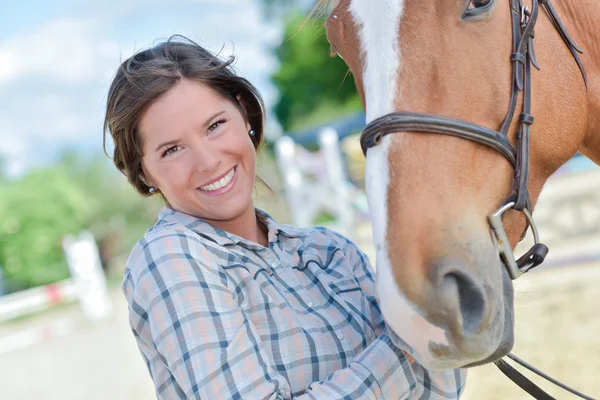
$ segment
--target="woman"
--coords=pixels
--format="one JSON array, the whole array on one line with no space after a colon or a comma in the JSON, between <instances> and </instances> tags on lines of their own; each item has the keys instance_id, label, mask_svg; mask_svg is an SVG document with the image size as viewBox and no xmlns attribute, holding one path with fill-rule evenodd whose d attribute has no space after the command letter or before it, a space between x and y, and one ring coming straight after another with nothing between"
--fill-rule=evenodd
<instances>
[{"instance_id":1,"label":"woman","mask_svg":"<svg viewBox=\"0 0 600 400\"><path fill-rule=\"evenodd\" d=\"M301 229L277 224L269 215L253 206L252 193L255 182L256 152L262 142L264 108L260 95L250 83L232 72L230 65L184 37L174 37L125 61L119 69L109 91L105 127L114 141L114 163L143 196L160 194L166 203L155 224L132 250L125 271L123 290L128 302L131 327L160 399L342 399L455 399L461 393L465 376L461 370L438 373L425 370L394 343L402 342L386 328L375 298L373 272L365 255L345 238L324 228Z\"/></svg>"}]
</instances>

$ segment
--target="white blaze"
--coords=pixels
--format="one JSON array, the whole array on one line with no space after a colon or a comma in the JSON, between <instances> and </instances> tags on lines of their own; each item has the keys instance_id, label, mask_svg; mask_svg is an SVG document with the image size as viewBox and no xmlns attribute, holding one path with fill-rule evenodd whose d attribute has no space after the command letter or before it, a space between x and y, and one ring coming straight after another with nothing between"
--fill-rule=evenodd
<instances>
[{"instance_id":1,"label":"white blaze","mask_svg":"<svg viewBox=\"0 0 600 400\"><path fill-rule=\"evenodd\" d=\"M430 365L435 364L429 349L430 342L449 345L444 331L425 320L414 305L399 291L394 279L385 240L387 227L387 195L390 178L389 174L388 153L392 138L388 134L379 145L369 149L366 165L366 188L372 220L377 259L377 292L382 312L389 327L411 347L411 352L422 363ZM394 101L398 94L398 83L401 59L399 37L399 29L404 0L351 0L350 10L355 21L359 28L359 37L364 63L362 81L365 94L366 119L367 123L383 115L394 111Z\"/></svg>"}]
</instances>

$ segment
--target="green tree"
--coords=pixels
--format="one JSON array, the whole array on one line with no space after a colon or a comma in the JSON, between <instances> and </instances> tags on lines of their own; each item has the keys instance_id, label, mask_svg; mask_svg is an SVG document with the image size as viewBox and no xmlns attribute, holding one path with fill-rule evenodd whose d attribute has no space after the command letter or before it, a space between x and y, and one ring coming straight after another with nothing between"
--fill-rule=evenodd
<instances>
[{"instance_id":1,"label":"green tree","mask_svg":"<svg viewBox=\"0 0 600 400\"><path fill-rule=\"evenodd\" d=\"M69 275L62 251L60 240L64 234L76 232L82 225L86 205L84 193L72 182L65 168L57 167L52 169L33 171L17 182L5 182L0 195L0 265L2 265L7 279L12 283L15 289L39 285L65 278Z\"/></svg>"},{"instance_id":2,"label":"green tree","mask_svg":"<svg viewBox=\"0 0 600 400\"><path fill-rule=\"evenodd\" d=\"M285 130L300 128L311 124L324 122L334 117L360 109L360 99L356 91L354 80L343 60L338 57L331 57L330 45L326 37L322 19L306 19L306 14L294 13L288 17L285 27L285 39L275 52L280 62L280 69L271 77L280 94L279 102L275 106L274 111Z\"/></svg>"},{"instance_id":3,"label":"green tree","mask_svg":"<svg viewBox=\"0 0 600 400\"><path fill-rule=\"evenodd\" d=\"M154 222L159 210L163 205L162 200L156 196L152 198L143 198L131 187L125 178L104 155L89 158L84 158L74 151L68 150L62 154L60 163L66 167L72 180L86 195L86 208L83 221L83 228L91 231L97 240L103 262L107 265L114 257L126 255L134 244Z\"/></svg>"},{"instance_id":4,"label":"green tree","mask_svg":"<svg viewBox=\"0 0 600 400\"><path fill-rule=\"evenodd\" d=\"M53 166L28 172L23 178L15 181L5 181L0 192L0 267L11 291L42 285L70 277L62 247L62 238L67 234L77 234L83 230L90 230L98 242L103 260L127 254L133 245L152 224L161 205L159 200L144 199L135 192L104 156L83 158L73 151L65 151L57 164Z\"/></svg>"}]
</instances>

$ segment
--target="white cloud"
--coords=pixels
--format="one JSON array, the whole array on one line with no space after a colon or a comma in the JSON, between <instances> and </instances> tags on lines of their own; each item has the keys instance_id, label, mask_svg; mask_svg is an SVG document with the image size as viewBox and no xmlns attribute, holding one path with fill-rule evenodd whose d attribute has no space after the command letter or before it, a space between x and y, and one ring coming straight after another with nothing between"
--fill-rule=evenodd
<instances>
[{"instance_id":1,"label":"white cloud","mask_svg":"<svg viewBox=\"0 0 600 400\"><path fill-rule=\"evenodd\" d=\"M5 156L8 173L13 176L21 175L28 168L50 159L65 146L81 146L101 150L101 133L104 103L110 79L121 61L132 55L134 51L153 45L156 39L165 38L175 33L183 34L216 52L224 46L222 55L236 54L235 70L255 84L263 94L268 105L274 101L276 93L268 78L278 63L270 49L279 41L282 26L263 21L257 0L178 0L167 8L158 0L132 0L122 4L109 0L105 2L95 2L78 11L79 18L72 15L49 21L33 29L0 40L0 155Z\"/></svg>"},{"instance_id":2,"label":"white cloud","mask_svg":"<svg viewBox=\"0 0 600 400\"><path fill-rule=\"evenodd\" d=\"M98 21L91 19L61 18L49 22L21 35L13 36L0 43L0 84L7 84L31 76L45 77L62 83L77 83L88 82L98 78L105 78L118 61L119 47L115 42L99 39L100 25Z\"/></svg>"},{"instance_id":3,"label":"white cloud","mask_svg":"<svg viewBox=\"0 0 600 400\"><path fill-rule=\"evenodd\" d=\"M73 139L81 135L82 132L86 130L90 121L86 120L86 115L79 109L83 104L77 104L76 99L65 94L55 92L40 95L38 98L32 99L31 109L36 111L37 117L27 123L30 132L36 132L40 135L51 137L55 140L60 141L67 139Z\"/></svg>"}]
</instances>

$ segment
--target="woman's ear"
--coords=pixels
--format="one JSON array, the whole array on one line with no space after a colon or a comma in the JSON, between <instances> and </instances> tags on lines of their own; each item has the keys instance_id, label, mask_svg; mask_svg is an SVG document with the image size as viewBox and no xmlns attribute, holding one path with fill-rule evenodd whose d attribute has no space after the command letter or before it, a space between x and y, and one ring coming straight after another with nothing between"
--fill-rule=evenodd
<instances>
[{"instance_id":1,"label":"woman's ear","mask_svg":"<svg viewBox=\"0 0 600 400\"><path fill-rule=\"evenodd\" d=\"M154 186L156 186L151 181L146 178L148 175L143 165L143 163L141 167L142 171L140 174L140 178L145 185L149 187Z\"/></svg>"},{"instance_id":2,"label":"woman's ear","mask_svg":"<svg viewBox=\"0 0 600 400\"><path fill-rule=\"evenodd\" d=\"M237 102L240 106L242 113L242 115L246 123L246 127L249 131L251 128L251 126L249 122L247 110L245 103L241 95L239 93L236 97Z\"/></svg>"},{"instance_id":3,"label":"woman's ear","mask_svg":"<svg viewBox=\"0 0 600 400\"><path fill-rule=\"evenodd\" d=\"M246 107L242 97L239 93L237 96L236 94L236 99L237 101L240 105L244 111L245 114L246 112Z\"/></svg>"}]
</instances>

